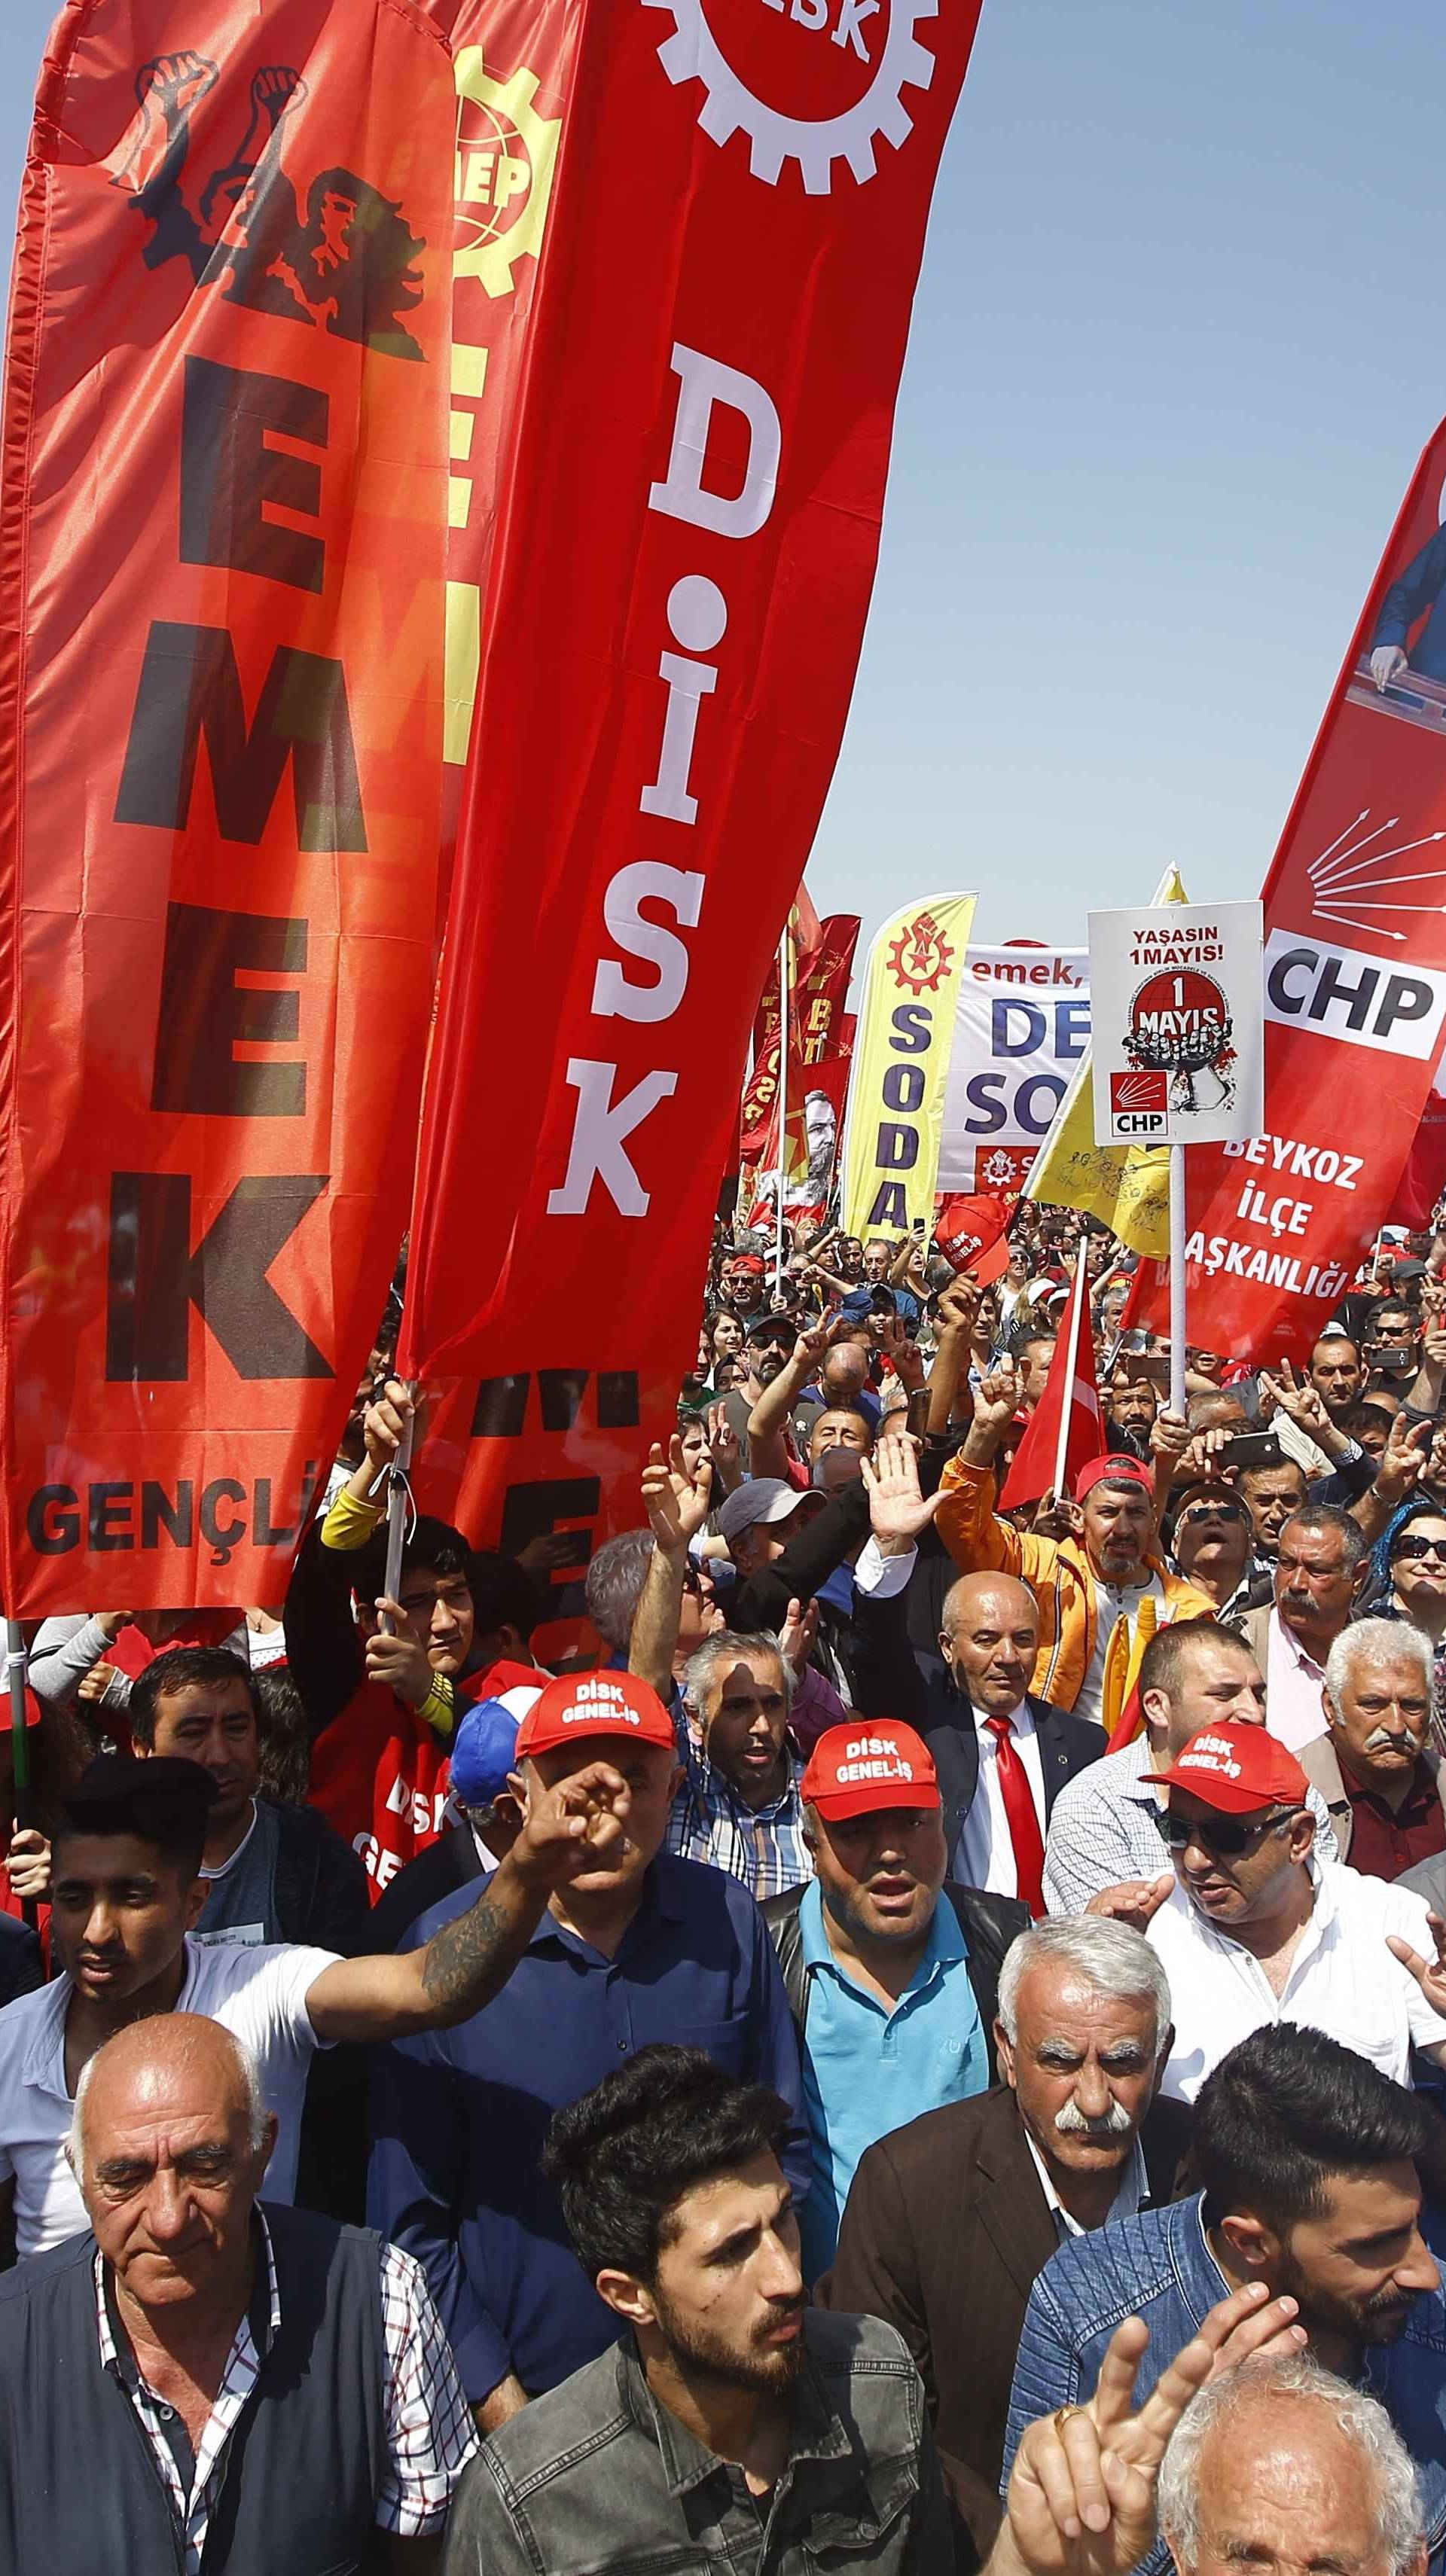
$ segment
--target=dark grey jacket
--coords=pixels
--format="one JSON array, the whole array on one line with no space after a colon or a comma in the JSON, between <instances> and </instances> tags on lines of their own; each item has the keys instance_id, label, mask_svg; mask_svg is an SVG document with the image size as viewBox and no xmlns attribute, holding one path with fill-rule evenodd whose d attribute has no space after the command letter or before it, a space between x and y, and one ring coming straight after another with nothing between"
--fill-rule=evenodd
<instances>
[{"instance_id":1,"label":"dark grey jacket","mask_svg":"<svg viewBox=\"0 0 1446 2576\"><path fill-rule=\"evenodd\" d=\"M808 2312L805 2360L794 2394L792 2454L773 2496L760 2546L757 2512L739 2472L716 2459L652 2397L631 2336L532 2404L487 2440L465 2473L448 2524L442 2576L536 2576L540 2568L585 2576L714 2576L723 2568L748 2566L751 2576L815 2576L819 2568L867 2566L870 2576L938 2576L952 2566L950 2526L920 2381L900 2335L875 2319Z\"/></svg>"}]
</instances>

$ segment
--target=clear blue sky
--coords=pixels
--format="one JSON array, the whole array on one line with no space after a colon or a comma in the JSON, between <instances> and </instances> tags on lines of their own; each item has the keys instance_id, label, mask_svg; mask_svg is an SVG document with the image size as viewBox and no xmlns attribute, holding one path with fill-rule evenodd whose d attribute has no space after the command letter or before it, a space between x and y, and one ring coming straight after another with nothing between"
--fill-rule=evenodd
<instances>
[{"instance_id":1,"label":"clear blue sky","mask_svg":"<svg viewBox=\"0 0 1446 2576\"><path fill-rule=\"evenodd\" d=\"M982 27L940 181L904 382L878 585L845 749L808 873L820 909L860 909L867 931L910 894L977 886L980 936L1081 937L1088 906L1141 900L1171 859L1202 896L1255 894L1413 460L1446 404L1440 120L1441 0L1210 0L984 0ZM42 0L4 0L0 23L0 194L14 203L34 72L52 10Z\"/></svg>"}]
</instances>

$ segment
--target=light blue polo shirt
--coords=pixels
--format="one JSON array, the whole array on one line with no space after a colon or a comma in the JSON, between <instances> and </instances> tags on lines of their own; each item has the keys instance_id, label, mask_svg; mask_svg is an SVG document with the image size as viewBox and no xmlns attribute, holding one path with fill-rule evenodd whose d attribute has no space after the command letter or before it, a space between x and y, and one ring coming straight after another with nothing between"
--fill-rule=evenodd
<instances>
[{"instance_id":1,"label":"light blue polo shirt","mask_svg":"<svg viewBox=\"0 0 1446 2576\"><path fill-rule=\"evenodd\" d=\"M800 2213L805 2275L812 2283L833 2261L840 2217L858 2162L870 2145L924 2113L986 2090L989 2083L987 2046L968 1972L966 1941L952 1905L941 1895L917 1971L892 2011L852 1979L834 1958L825 1933L821 1889L815 1879L804 1893L799 1915L804 1963L810 1970L803 2053L804 2096L814 2150L815 2183Z\"/></svg>"}]
</instances>

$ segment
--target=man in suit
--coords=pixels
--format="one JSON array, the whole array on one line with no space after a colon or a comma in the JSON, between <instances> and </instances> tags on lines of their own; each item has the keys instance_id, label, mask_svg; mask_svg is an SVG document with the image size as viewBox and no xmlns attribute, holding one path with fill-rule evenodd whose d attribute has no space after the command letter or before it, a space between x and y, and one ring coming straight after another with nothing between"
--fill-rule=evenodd
<instances>
[{"instance_id":1,"label":"man in suit","mask_svg":"<svg viewBox=\"0 0 1446 2576\"><path fill-rule=\"evenodd\" d=\"M1055 1798L1068 1780L1108 1750L1103 1728L1052 1707L1028 1688L1038 1647L1039 1613L1029 1586L1009 1575L986 1572L961 1577L946 1595L939 1638L941 1665L925 1677L910 1652L903 1619L893 1603L864 1606L854 1625L864 1647L855 1660L857 1704L870 1717L907 1719L926 1740L937 1772L950 1877L961 1884L1024 1900L1036 1917L1043 1913L1044 1840Z\"/></svg>"},{"instance_id":2,"label":"man in suit","mask_svg":"<svg viewBox=\"0 0 1446 2576\"><path fill-rule=\"evenodd\" d=\"M870 2313L900 2330L921 2372L954 2514L957 2568L965 2576L987 2556L1000 2520L998 2488L1017 2346L1033 2281L1062 2242L1169 2193L1170 2173L1146 2173L1139 2135L1170 2040L1169 1990L1157 1957L1144 1938L1099 1917L1038 1924L1015 1939L1001 1972L995 2032L1002 2087L929 2113L873 2144L861 2161L847 2202L833 2270L815 2295L828 2308Z\"/></svg>"}]
</instances>

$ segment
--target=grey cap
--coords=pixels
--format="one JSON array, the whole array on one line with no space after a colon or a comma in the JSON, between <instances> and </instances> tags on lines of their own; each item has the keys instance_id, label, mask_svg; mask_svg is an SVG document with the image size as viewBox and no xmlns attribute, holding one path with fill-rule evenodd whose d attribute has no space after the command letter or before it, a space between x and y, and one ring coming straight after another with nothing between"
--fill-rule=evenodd
<instances>
[{"instance_id":1,"label":"grey cap","mask_svg":"<svg viewBox=\"0 0 1446 2576\"><path fill-rule=\"evenodd\" d=\"M795 1488L784 1480L773 1478L759 1478L746 1481L724 1499L715 1515L718 1533L730 1544L747 1530L761 1524L772 1524L787 1518L800 1504L809 1500L809 1491Z\"/></svg>"}]
</instances>

